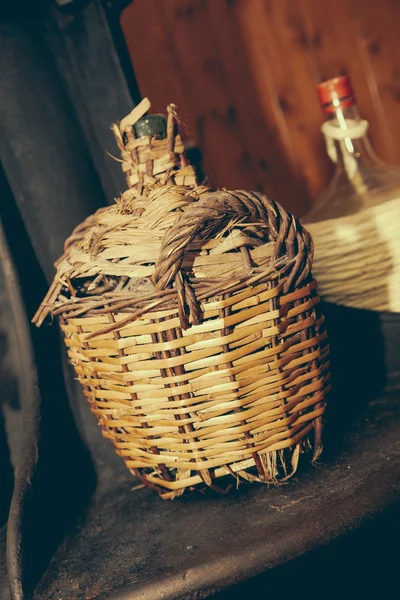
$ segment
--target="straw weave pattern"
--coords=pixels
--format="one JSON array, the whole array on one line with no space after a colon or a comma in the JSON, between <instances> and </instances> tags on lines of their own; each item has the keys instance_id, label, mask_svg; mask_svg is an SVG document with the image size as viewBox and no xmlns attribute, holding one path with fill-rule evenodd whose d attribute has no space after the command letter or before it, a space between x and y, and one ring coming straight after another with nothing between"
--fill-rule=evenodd
<instances>
[{"instance_id":1,"label":"straw weave pattern","mask_svg":"<svg viewBox=\"0 0 400 600\"><path fill-rule=\"evenodd\" d=\"M134 185L111 207L100 210L74 231L59 262L56 277L34 320L39 326L48 314L59 317L69 355L85 395L105 437L109 439L132 473L169 500L196 486L208 486L220 492L227 490L226 478L271 483L288 478L296 471L300 454L314 442L314 460L321 454L321 425L329 383L328 347L316 287L311 274L312 240L294 217L262 194L239 191L214 190L197 185L193 169L186 163L181 142L171 124L174 114L170 109L167 141L125 139L117 133L129 185Z\"/></svg>"}]
</instances>

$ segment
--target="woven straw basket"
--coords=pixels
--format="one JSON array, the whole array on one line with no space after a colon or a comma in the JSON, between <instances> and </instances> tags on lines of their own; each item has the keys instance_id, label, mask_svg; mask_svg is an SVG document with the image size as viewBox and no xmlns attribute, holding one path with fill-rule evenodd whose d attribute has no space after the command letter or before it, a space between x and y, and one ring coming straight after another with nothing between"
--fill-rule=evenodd
<instances>
[{"instance_id":1,"label":"woven straw basket","mask_svg":"<svg viewBox=\"0 0 400 600\"><path fill-rule=\"evenodd\" d=\"M223 478L274 483L295 473L300 454L314 443L314 460L321 452L321 424L329 378L328 349L314 281L311 276L312 240L296 218L260 193L217 191L197 185L194 169L187 163L177 127L174 105L168 107L167 138L135 137L132 126L148 107L145 102L114 129L130 187L114 205L98 211L73 232L57 265L56 277L34 320L39 326L48 314L59 317L70 359L104 436L109 439L132 473L165 498L172 499L188 489L206 485L220 492L230 487Z\"/></svg>"}]
</instances>

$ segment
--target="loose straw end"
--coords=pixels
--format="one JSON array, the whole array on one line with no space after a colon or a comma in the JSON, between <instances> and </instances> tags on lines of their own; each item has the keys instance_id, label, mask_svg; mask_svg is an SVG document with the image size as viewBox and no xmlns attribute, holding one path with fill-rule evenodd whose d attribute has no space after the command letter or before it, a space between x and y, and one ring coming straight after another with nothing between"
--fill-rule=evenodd
<instances>
[{"instance_id":1,"label":"loose straw end","mask_svg":"<svg viewBox=\"0 0 400 600\"><path fill-rule=\"evenodd\" d=\"M151 104L148 98L144 98L127 116L122 119L119 125L119 128L122 133L133 126L134 124L148 112L151 107Z\"/></svg>"}]
</instances>

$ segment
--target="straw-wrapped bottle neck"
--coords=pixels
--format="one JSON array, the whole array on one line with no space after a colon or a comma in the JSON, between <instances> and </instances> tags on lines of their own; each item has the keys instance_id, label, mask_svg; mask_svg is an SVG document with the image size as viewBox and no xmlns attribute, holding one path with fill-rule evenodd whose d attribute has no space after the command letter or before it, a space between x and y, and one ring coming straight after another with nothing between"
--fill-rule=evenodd
<instances>
[{"instance_id":1,"label":"straw-wrapped bottle neck","mask_svg":"<svg viewBox=\"0 0 400 600\"><path fill-rule=\"evenodd\" d=\"M146 98L128 115L112 128L122 157L122 169L125 174L129 190L125 191L124 196L133 194L137 198L146 198L153 189L166 185L182 185L192 188L197 185L195 169L187 162L184 145L178 131L178 119L175 105L171 104L167 108L167 116L160 114L146 114L150 107L150 102Z\"/></svg>"},{"instance_id":2,"label":"straw-wrapped bottle neck","mask_svg":"<svg viewBox=\"0 0 400 600\"><path fill-rule=\"evenodd\" d=\"M159 114L146 114L123 130L122 136L123 148L121 152L123 160L122 167L127 179L128 187L136 189L141 193L145 193L147 187L155 182L163 172L155 162L158 160L158 155L162 154L163 150L166 145L167 131L167 119L165 115Z\"/></svg>"}]
</instances>

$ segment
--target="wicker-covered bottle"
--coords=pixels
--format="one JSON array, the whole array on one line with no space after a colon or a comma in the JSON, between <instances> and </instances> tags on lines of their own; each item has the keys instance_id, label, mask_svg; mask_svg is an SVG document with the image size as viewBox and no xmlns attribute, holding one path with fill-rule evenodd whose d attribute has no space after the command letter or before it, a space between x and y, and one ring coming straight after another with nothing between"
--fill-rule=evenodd
<instances>
[{"instance_id":1,"label":"wicker-covered bottle","mask_svg":"<svg viewBox=\"0 0 400 600\"><path fill-rule=\"evenodd\" d=\"M324 135L329 156L336 165L334 178L303 220L315 240L315 272L318 278L322 298L327 302L348 307L400 314L400 166L387 164L374 153L368 138L368 122L361 119L357 106L355 94L349 76L341 76L319 84L317 88L322 108L327 119L321 129Z\"/></svg>"},{"instance_id":2,"label":"wicker-covered bottle","mask_svg":"<svg viewBox=\"0 0 400 600\"><path fill-rule=\"evenodd\" d=\"M300 454L314 442L314 460L321 452L321 423L329 381L328 348L314 280L311 275L312 240L296 218L258 192L215 190L197 184L194 170L186 160L174 106L169 106L165 140L159 116L152 122L136 124L148 106L145 102L114 128L129 187L115 205L101 210L74 231L57 266L57 275L34 320L39 326L48 314L59 316L68 352L91 408L105 437L109 439L132 473L165 498L173 499L188 489L206 485L220 492L228 488L230 479L271 483L286 479L295 472Z\"/></svg>"}]
</instances>

